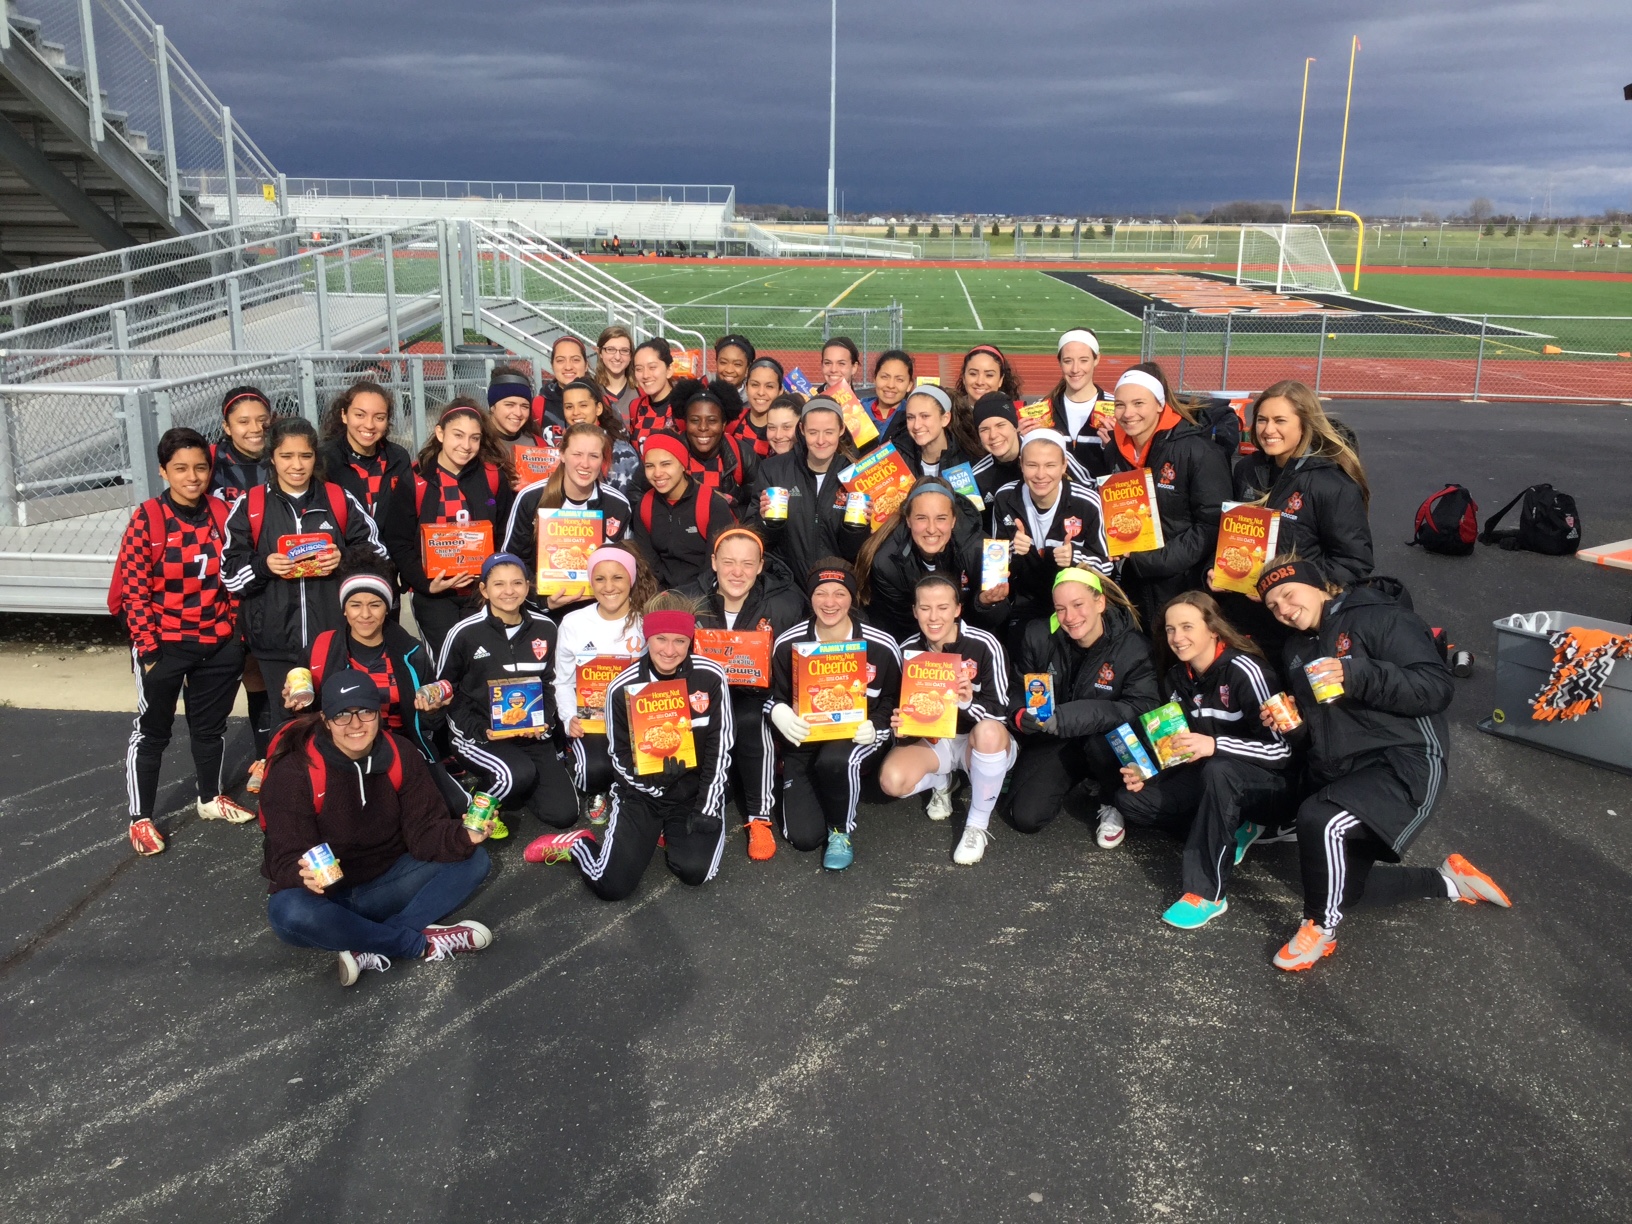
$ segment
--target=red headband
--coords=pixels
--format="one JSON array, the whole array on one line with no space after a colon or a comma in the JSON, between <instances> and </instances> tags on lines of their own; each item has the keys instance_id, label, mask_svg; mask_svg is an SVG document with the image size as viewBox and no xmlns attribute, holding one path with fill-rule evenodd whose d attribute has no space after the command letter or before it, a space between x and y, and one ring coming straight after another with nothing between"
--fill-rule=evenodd
<instances>
[{"instance_id":1,"label":"red headband","mask_svg":"<svg viewBox=\"0 0 1632 1224\"><path fill-rule=\"evenodd\" d=\"M994 356L1001 364L1007 362L1004 354L995 346L986 344L976 346L968 351L965 356L965 365L969 358L978 353L984 353Z\"/></svg>"},{"instance_id":2,"label":"red headband","mask_svg":"<svg viewBox=\"0 0 1632 1224\"><path fill-rule=\"evenodd\" d=\"M438 426L445 424L451 417L463 413L470 414L480 422L483 414L475 407L463 404L449 406L443 410L437 421Z\"/></svg>"},{"instance_id":3,"label":"red headband","mask_svg":"<svg viewBox=\"0 0 1632 1224\"><path fill-rule=\"evenodd\" d=\"M648 641L655 636L663 634L680 634L690 639L695 636L696 620L692 614L682 611L670 611L658 610L644 613L642 617L642 632Z\"/></svg>"},{"instance_id":4,"label":"red headband","mask_svg":"<svg viewBox=\"0 0 1632 1224\"><path fill-rule=\"evenodd\" d=\"M690 460L689 451L683 441L671 434L660 432L654 432L645 441L642 453L643 458L656 450L661 450L673 455L684 468Z\"/></svg>"},{"instance_id":5,"label":"red headband","mask_svg":"<svg viewBox=\"0 0 1632 1224\"><path fill-rule=\"evenodd\" d=\"M258 392L243 392L226 401L222 408L223 420L229 414L234 405L245 400L252 400L262 403L270 410L270 404L264 395Z\"/></svg>"}]
</instances>

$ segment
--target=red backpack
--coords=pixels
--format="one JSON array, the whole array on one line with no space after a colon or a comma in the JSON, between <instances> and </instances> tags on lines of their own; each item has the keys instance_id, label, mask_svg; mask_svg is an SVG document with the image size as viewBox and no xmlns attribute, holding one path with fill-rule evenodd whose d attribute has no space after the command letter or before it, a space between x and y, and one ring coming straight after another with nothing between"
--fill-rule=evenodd
<instances>
[{"instance_id":1,"label":"red backpack","mask_svg":"<svg viewBox=\"0 0 1632 1224\"><path fill-rule=\"evenodd\" d=\"M349 523L349 500L343 488L331 482L324 482L323 487L330 510L335 520L339 544L343 546ZM265 514L267 486L258 485L247 492L247 512L253 546L258 547Z\"/></svg>"},{"instance_id":2,"label":"red backpack","mask_svg":"<svg viewBox=\"0 0 1632 1224\"><path fill-rule=\"evenodd\" d=\"M490 495L496 500L501 480L501 473L497 465L487 462L484 466ZM428 488L428 481L416 471L414 475L416 516L423 512L423 504Z\"/></svg>"},{"instance_id":3,"label":"red backpack","mask_svg":"<svg viewBox=\"0 0 1632 1224\"><path fill-rule=\"evenodd\" d=\"M1478 507L1470 492L1462 485L1450 484L1426 498L1419 507L1414 520L1414 537L1410 544L1419 545L1431 552L1447 555L1467 555L1472 553L1478 533Z\"/></svg>"},{"instance_id":4,"label":"red backpack","mask_svg":"<svg viewBox=\"0 0 1632 1224\"><path fill-rule=\"evenodd\" d=\"M705 542L707 539L714 487L703 485L699 481L695 507L695 519L699 535ZM655 503L655 490L648 489L642 497L639 508L640 519L649 537L652 529L653 511Z\"/></svg>"},{"instance_id":5,"label":"red backpack","mask_svg":"<svg viewBox=\"0 0 1632 1224\"><path fill-rule=\"evenodd\" d=\"M162 560L166 543L163 509L158 498L145 500L132 514L145 514L148 530L148 556L150 568ZM120 616L123 609L123 591L125 574L121 567L122 551L116 562L107 595L107 606L111 616ZM206 496L204 500L218 534L225 540L228 507L217 498Z\"/></svg>"},{"instance_id":6,"label":"red backpack","mask_svg":"<svg viewBox=\"0 0 1632 1224\"><path fill-rule=\"evenodd\" d=\"M327 789L327 770L326 761L317 747L314 734L307 742L304 753L312 795L315 813L320 816L322 812ZM401 754L393 737L385 733L385 739L390 755L387 777L393 788L400 791L404 778ZM268 760L274 757L281 734L295 723L286 723L274 736L268 748ZM258 822L263 831L267 828L263 811L258 813Z\"/></svg>"}]
</instances>

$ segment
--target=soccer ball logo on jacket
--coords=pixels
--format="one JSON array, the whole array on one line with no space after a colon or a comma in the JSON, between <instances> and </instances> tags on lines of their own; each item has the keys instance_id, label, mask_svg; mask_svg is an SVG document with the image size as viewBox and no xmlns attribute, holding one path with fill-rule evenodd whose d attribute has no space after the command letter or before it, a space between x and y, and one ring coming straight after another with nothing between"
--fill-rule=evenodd
<instances>
[{"instance_id":1,"label":"soccer ball logo on jacket","mask_svg":"<svg viewBox=\"0 0 1632 1224\"><path fill-rule=\"evenodd\" d=\"M1294 514L1303 508L1303 499L1301 493L1294 491L1288 499L1285 505L1285 511Z\"/></svg>"},{"instance_id":2,"label":"soccer ball logo on jacket","mask_svg":"<svg viewBox=\"0 0 1632 1224\"><path fill-rule=\"evenodd\" d=\"M1100 666L1095 681L1096 687L1111 688L1115 683L1115 673L1113 665L1107 661Z\"/></svg>"},{"instance_id":3,"label":"soccer ball logo on jacket","mask_svg":"<svg viewBox=\"0 0 1632 1224\"><path fill-rule=\"evenodd\" d=\"M1160 471L1158 479L1159 483L1166 485L1171 485L1175 483L1176 479L1176 471L1173 463L1170 461L1164 463Z\"/></svg>"}]
</instances>

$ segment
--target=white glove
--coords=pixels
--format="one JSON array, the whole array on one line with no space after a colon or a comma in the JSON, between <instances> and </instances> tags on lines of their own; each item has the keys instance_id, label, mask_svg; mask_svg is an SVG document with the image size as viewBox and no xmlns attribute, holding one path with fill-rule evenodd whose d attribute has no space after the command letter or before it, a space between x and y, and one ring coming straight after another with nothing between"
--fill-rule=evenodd
<instances>
[{"instance_id":1,"label":"white glove","mask_svg":"<svg viewBox=\"0 0 1632 1224\"><path fill-rule=\"evenodd\" d=\"M811 727L785 703L779 703L773 706L771 717L773 724L782 734L784 738L794 745L801 745L811 733Z\"/></svg>"},{"instance_id":2,"label":"white glove","mask_svg":"<svg viewBox=\"0 0 1632 1224\"><path fill-rule=\"evenodd\" d=\"M869 720L865 720L857 725L854 742L863 745L869 745L875 742L878 736L877 727Z\"/></svg>"}]
</instances>

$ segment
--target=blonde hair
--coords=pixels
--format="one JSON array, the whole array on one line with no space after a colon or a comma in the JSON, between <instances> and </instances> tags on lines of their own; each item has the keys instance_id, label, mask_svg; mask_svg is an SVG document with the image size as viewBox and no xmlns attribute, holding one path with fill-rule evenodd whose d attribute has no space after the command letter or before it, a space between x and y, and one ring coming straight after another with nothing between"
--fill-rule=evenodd
<instances>
[{"instance_id":1,"label":"blonde hair","mask_svg":"<svg viewBox=\"0 0 1632 1224\"><path fill-rule=\"evenodd\" d=\"M1359 486L1365 504L1369 511L1370 491L1361 460L1349 442L1343 438L1324 411L1317 394L1307 385L1295 380L1282 380L1270 386L1256 397L1251 405L1250 417L1253 440L1257 445L1257 422L1260 406L1269 398L1284 398L1292 405L1300 423L1302 449L1296 458L1312 455L1328 459L1335 464Z\"/></svg>"},{"instance_id":2,"label":"blonde hair","mask_svg":"<svg viewBox=\"0 0 1632 1224\"><path fill-rule=\"evenodd\" d=\"M1103 595L1108 604L1119 608L1128 614L1135 629L1142 629L1141 619L1137 610L1124 590L1112 579L1104 575L1098 575L1100 584L1099 594Z\"/></svg>"}]
</instances>

